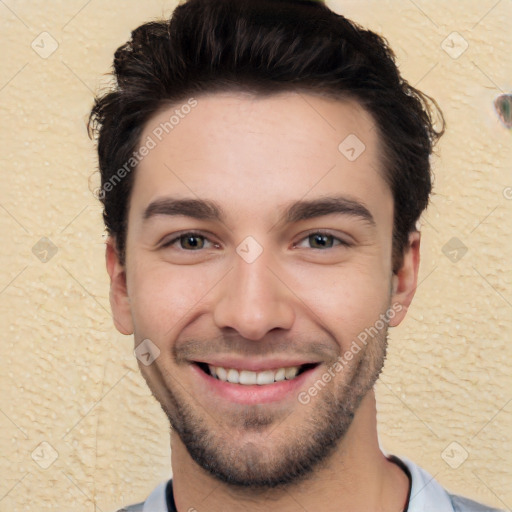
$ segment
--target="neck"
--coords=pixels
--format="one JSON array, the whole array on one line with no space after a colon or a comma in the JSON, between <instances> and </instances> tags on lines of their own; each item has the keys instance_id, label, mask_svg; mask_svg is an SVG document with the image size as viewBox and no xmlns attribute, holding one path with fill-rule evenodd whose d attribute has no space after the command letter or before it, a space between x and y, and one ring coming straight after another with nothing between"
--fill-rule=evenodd
<instances>
[{"instance_id":1,"label":"neck","mask_svg":"<svg viewBox=\"0 0 512 512\"><path fill-rule=\"evenodd\" d=\"M387 459L380 449L377 434L375 397L373 392L369 392L363 400L346 435L330 458L318 467L308 479L281 489L270 489L263 492L254 493L250 489L233 487L217 480L192 460L181 440L175 433L171 432L171 455L174 496L178 511L207 510L211 512L233 512L237 511L258 512L273 509L282 512L294 512L299 509L333 512L343 510L354 512L402 512L405 508L409 485L408 478L398 466Z\"/></svg>"}]
</instances>

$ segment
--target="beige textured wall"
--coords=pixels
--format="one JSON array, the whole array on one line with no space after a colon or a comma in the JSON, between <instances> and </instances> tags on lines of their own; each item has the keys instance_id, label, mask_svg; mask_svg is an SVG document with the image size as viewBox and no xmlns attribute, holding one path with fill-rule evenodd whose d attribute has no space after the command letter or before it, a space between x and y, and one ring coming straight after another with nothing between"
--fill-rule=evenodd
<instances>
[{"instance_id":1,"label":"beige textured wall","mask_svg":"<svg viewBox=\"0 0 512 512\"><path fill-rule=\"evenodd\" d=\"M113 52L139 23L171 12L175 4L170 1L109 0L28 1L6 0L0 2L1 52L0 81L0 231L3 239L0 255L0 319L2 327L0 386L0 511L108 511L144 498L157 483L171 475L167 421L139 374L132 352L132 338L119 335L113 328L108 302L108 283L104 266L101 209L90 191L96 181L94 148L86 136L85 121L94 91L106 82ZM391 332L391 351L378 390L381 443L387 451L414 459L450 489L510 510L512 506L512 235L511 133L499 123L491 105L498 93L511 91L512 69L510 57L512 4L509 0L408 1L330 1L329 6L388 37L406 78L437 99L446 114L448 129L435 162L436 194L424 220L421 283L405 324ZM451 262L446 244L455 236L468 248L460 261ZM457 58L455 53L467 44L469 48Z\"/></svg>"}]
</instances>

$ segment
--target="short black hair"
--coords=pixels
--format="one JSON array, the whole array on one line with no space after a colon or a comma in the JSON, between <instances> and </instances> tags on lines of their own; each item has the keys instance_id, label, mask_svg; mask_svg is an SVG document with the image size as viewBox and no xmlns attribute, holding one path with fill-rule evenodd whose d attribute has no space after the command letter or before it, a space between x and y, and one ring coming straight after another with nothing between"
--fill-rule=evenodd
<instances>
[{"instance_id":1,"label":"short black hair","mask_svg":"<svg viewBox=\"0 0 512 512\"><path fill-rule=\"evenodd\" d=\"M101 177L100 198L104 207L104 220L108 233L114 237L120 260L124 263L128 208L134 175L137 162L133 157L146 122L157 112L189 97L216 92L243 91L265 96L283 92L307 92L341 100L353 99L369 112L377 126L385 179L392 192L394 201L393 272L401 267L409 235L428 203L432 187L430 157L434 145L444 131L444 118L435 100L416 89L400 76L393 52L384 38L332 11L323 2L310 0L188 0L175 9L170 19L145 23L132 32L131 39L116 51L113 65L114 87L96 98L89 119L89 136L96 135Z\"/></svg>"}]
</instances>

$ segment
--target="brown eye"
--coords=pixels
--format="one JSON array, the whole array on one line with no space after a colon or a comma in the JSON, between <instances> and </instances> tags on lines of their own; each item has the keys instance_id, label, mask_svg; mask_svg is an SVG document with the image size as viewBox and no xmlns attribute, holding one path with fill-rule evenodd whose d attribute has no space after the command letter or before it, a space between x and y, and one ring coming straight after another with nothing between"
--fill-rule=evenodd
<instances>
[{"instance_id":1,"label":"brown eye","mask_svg":"<svg viewBox=\"0 0 512 512\"><path fill-rule=\"evenodd\" d=\"M180 245L182 249L190 250L194 250L201 249L204 247L205 238L200 235L190 234L186 234L181 236L180 237Z\"/></svg>"},{"instance_id":2,"label":"brown eye","mask_svg":"<svg viewBox=\"0 0 512 512\"><path fill-rule=\"evenodd\" d=\"M299 242L298 247L324 250L327 249L331 249L335 247L349 247L351 244L329 233L321 232L312 232L304 238Z\"/></svg>"},{"instance_id":3,"label":"brown eye","mask_svg":"<svg viewBox=\"0 0 512 512\"><path fill-rule=\"evenodd\" d=\"M328 247L326 248L331 248L334 243L334 237L331 235L319 233L309 235L308 239L310 244L312 248L318 248L322 249Z\"/></svg>"},{"instance_id":4,"label":"brown eye","mask_svg":"<svg viewBox=\"0 0 512 512\"><path fill-rule=\"evenodd\" d=\"M191 232L186 232L179 235L166 242L161 245L162 248L166 248L173 247L179 250L192 251L197 251L203 249L208 248L208 243L214 245L213 243L208 240L208 238L200 234Z\"/></svg>"}]
</instances>

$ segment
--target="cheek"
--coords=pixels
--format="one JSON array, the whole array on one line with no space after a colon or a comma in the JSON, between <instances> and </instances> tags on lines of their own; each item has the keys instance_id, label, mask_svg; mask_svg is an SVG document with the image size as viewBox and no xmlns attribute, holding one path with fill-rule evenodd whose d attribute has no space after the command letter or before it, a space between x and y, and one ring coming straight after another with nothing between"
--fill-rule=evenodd
<instances>
[{"instance_id":1,"label":"cheek","mask_svg":"<svg viewBox=\"0 0 512 512\"><path fill-rule=\"evenodd\" d=\"M137 337L147 337L151 339L155 339L172 337L174 331L179 332L184 323L200 302L207 292L214 285L214 281L208 278L208 272L199 271L193 267L172 268L167 264L153 262L149 265L139 265L130 276L128 286L135 328Z\"/></svg>"},{"instance_id":2,"label":"cheek","mask_svg":"<svg viewBox=\"0 0 512 512\"><path fill-rule=\"evenodd\" d=\"M320 321L336 338L343 348L347 347L359 334L376 322L389 305L390 289L390 278L376 266L364 265L361 261L361 264L344 268L330 269L324 272L318 271L313 275L305 275L301 280L301 291L297 294L314 314L313 320Z\"/></svg>"},{"instance_id":3,"label":"cheek","mask_svg":"<svg viewBox=\"0 0 512 512\"><path fill-rule=\"evenodd\" d=\"M297 312L298 325L315 324L320 328L328 330L338 341L342 347L348 346L355 337L366 328L374 324L389 302L389 279L383 267L377 264L376 255L371 252L339 266L326 265L298 264L280 265L274 269L289 289L288 299ZM128 285L136 338L140 340L147 338L164 345L168 339L175 339L200 315L215 310L216 301L223 296L223 288L231 278L226 274L230 265L192 265L174 266L154 259L133 264L128 274Z\"/></svg>"}]
</instances>

